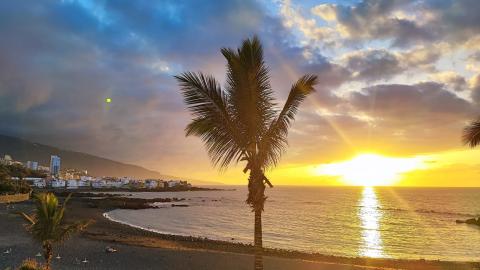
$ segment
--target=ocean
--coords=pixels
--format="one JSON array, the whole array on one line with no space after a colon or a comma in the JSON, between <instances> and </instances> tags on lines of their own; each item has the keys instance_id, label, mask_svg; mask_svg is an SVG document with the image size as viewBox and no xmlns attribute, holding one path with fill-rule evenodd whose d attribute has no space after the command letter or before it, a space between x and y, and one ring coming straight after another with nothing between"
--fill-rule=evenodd
<instances>
[{"instance_id":1,"label":"ocean","mask_svg":"<svg viewBox=\"0 0 480 270\"><path fill-rule=\"evenodd\" d=\"M455 220L477 217L480 213L480 188L402 188L380 187L297 187L277 186L266 190L268 196L263 217L263 240L266 247L277 248L351 257L363 257L468 261L480 261L480 227L464 224L456 224ZM115 210L105 214L112 220L163 233L202 237L212 239L246 243L253 243L253 214L245 202L247 191L245 186L234 186L235 190L225 191L207 191L144 193L130 193L133 197L150 198L186 198L185 203L190 207L172 207L168 204L161 205L163 208L138 210Z\"/></svg>"}]
</instances>

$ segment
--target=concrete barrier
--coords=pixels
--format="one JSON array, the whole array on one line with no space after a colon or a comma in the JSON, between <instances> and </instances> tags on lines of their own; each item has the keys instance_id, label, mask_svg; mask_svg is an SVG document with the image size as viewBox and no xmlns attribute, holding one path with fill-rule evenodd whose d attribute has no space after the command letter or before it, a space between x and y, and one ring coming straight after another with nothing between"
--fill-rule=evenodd
<instances>
[{"instance_id":1,"label":"concrete barrier","mask_svg":"<svg viewBox=\"0 0 480 270\"><path fill-rule=\"evenodd\" d=\"M30 193L26 193L22 194L4 195L0 195L0 204L3 203L12 203L24 201L29 200L30 196Z\"/></svg>"}]
</instances>

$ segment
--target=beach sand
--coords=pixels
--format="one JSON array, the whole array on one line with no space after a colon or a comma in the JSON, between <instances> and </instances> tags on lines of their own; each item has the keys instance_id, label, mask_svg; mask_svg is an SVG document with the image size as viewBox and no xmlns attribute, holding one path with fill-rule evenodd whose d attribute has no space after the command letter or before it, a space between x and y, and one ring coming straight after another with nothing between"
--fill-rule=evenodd
<instances>
[{"instance_id":1,"label":"beach sand","mask_svg":"<svg viewBox=\"0 0 480 270\"><path fill-rule=\"evenodd\" d=\"M54 269L174 269L178 270L195 269L229 269L236 270L253 268L252 246L210 240L157 234L137 229L110 221L102 216L104 209L90 208L81 200L72 200L69 206L68 219L94 219L95 223L88 228L84 233L69 240L64 244L58 247L54 257L60 253L61 259L54 259ZM478 264L470 263L442 262L437 261L349 258L292 252L281 250L265 250L265 270L288 270L293 269L304 270L389 269L479 269ZM23 220L14 212L19 211L29 211L33 208L31 203L15 204L15 209L6 210L4 205L0 205L0 270L17 267L24 258L36 258L41 262L41 257L34 256L41 251L40 246L34 242L22 226ZM118 249L118 253L105 253L105 247L112 246ZM3 252L11 248L12 252L7 255ZM88 263L81 262L86 258Z\"/></svg>"}]
</instances>

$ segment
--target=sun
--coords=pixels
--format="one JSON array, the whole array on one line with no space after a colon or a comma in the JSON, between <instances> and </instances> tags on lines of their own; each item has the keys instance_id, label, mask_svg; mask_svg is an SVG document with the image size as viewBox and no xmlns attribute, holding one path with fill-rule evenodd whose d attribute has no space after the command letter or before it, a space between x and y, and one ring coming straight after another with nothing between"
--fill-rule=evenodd
<instances>
[{"instance_id":1,"label":"sun","mask_svg":"<svg viewBox=\"0 0 480 270\"><path fill-rule=\"evenodd\" d=\"M400 180L403 173L423 168L424 160L420 157L412 157L406 158L390 157L369 153L364 153L356 156L349 160L333 163L320 165L314 170L317 175L339 176L346 183L344 184L359 186L389 186L394 184Z\"/></svg>"}]
</instances>

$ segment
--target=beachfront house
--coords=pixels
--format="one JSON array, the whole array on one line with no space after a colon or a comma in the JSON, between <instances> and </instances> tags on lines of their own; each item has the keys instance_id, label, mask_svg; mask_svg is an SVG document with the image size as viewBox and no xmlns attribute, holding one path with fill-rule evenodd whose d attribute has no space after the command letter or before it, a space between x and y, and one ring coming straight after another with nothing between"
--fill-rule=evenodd
<instances>
[{"instance_id":1,"label":"beachfront house","mask_svg":"<svg viewBox=\"0 0 480 270\"><path fill-rule=\"evenodd\" d=\"M130 188L144 188L144 183L143 181L135 180L131 180L129 184Z\"/></svg>"},{"instance_id":2,"label":"beachfront house","mask_svg":"<svg viewBox=\"0 0 480 270\"><path fill-rule=\"evenodd\" d=\"M120 188L122 186L121 181L116 180L118 179L112 178L104 178L105 182L105 187L108 188Z\"/></svg>"},{"instance_id":3,"label":"beachfront house","mask_svg":"<svg viewBox=\"0 0 480 270\"><path fill-rule=\"evenodd\" d=\"M80 180L83 181L94 181L95 179L91 176L80 176Z\"/></svg>"},{"instance_id":4,"label":"beachfront house","mask_svg":"<svg viewBox=\"0 0 480 270\"><path fill-rule=\"evenodd\" d=\"M87 188L91 187L91 181L87 180L85 180L79 179L81 180L77 180L77 184L78 188Z\"/></svg>"},{"instance_id":5,"label":"beachfront house","mask_svg":"<svg viewBox=\"0 0 480 270\"><path fill-rule=\"evenodd\" d=\"M59 179L53 179L55 180L50 181L50 186L53 188L64 188L66 187L66 183L65 180Z\"/></svg>"},{"instance_id":6,"label":"beachfront house","mask_svg":"<svg viewBox=\"0 0 480 270\"><path fill-rule=\"evenodd\" d=\"M181 182L180 180L170 180L166 182L166 187L171 188L175 187L180 186Z\"/></svg>"},{"instance_id":7,"label":"beachfront house","mask_svg":"<svg viewBox=\"0 0 480 270\"><path fill-rule=\"evenodd\" d=\"M30 186L37 188L44 188L48 185L46 185L46 180L43 178L32 177L28 177L24 178L24 180L31 185Z\"/></svg>"},{"instance_id":8,"label":"beachfront house","mask_svg":"<svg viewBox=\"0 0 480 270\"><path fill-rule=\"evenodd\" d=\"M66 188L69 189L77 189L78 187L78 183L76 179L70 179L66 181Z\"/></svg>"},{"instance_id":9,"label":"beachfront house","mask_svg":"<svg viewBox=\"0 0 480 270\"><path fill-rule=\"evenodd\" d=\"M145 188L150 189L154 189L159 187L159 181L155 179L146 179L144 182L144 184Z\"/></svg>"},{"instance_id":10,"label":"beachfront house","mask_svg":"<svg viewBox=\"0 0 480 270\"><path fill-rule=\"evenodd\" d=\"M127 177L124 177L120 178L120 180L122 184L123 187L130 185L129 184L132 180L132 179Z\"/></svg>"},{"instance_id":11,"label":"beachfront house","mask_svg":"<svg viewBox=\"0 0 480 270\"><path fill-rule=\"evenodd\" d=\"M107 181L103 179L98 179L94 181L93 180L92 185L91 183L92 188L106 188L107 186Z\"/></svg>"}]
</instances>

